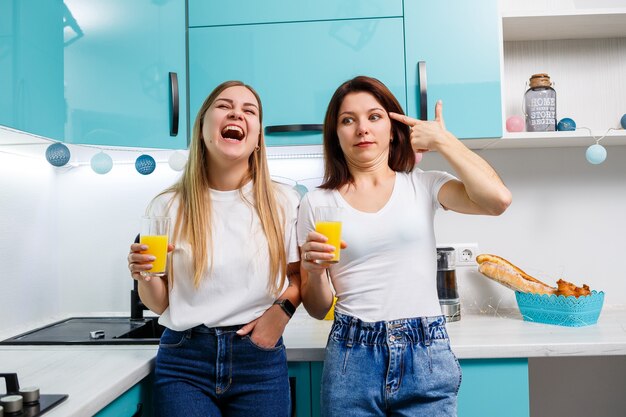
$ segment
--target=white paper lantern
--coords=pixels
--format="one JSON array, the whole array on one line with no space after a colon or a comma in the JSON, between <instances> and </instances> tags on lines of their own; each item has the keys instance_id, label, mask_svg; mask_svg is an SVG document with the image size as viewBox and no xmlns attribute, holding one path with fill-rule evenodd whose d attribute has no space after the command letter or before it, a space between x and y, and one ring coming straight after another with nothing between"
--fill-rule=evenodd
<instances>
[{"instance_id":1,"label":"white paper lantern","mask_svg":"<svg viewBox=\"0 0 626 417\"><path fill-rule=\"evenodd\" d=\"M172 170L177 171L181 171L183 170L185 166L187 161L187 157L184 153L180 151L176 151L171 154L168 160L169 165Z\"/></svg>"}]
</instances>

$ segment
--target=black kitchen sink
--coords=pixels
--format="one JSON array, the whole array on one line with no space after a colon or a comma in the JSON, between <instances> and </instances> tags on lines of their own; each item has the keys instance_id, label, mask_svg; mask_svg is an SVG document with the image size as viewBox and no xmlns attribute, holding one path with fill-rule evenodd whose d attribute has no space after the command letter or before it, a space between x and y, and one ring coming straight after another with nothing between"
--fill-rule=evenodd
<instances>
[{"instance_id":1,"label":"black kitchen sink","mask_svg":"<svg viewBox=\"0 0 626 417\"><path fill-rule=\"evenodd\" d=\"M158 323L158 317L135 319L127 317L74 317L50 324L1 341L0 345L116 345L139 344L158 344L161 335L165 328Z\"/></svg>"}]
</instances>

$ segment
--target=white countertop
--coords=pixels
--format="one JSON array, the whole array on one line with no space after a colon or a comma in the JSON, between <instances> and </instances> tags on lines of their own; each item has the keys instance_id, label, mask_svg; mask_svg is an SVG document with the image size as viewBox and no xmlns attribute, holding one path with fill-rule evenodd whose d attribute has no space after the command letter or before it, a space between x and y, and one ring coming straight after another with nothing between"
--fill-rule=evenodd
<instances>
[{"instance_id":1,"label":"white countertop","mask_svg":"<svg viewBox=\"0 0 626 417\"><path fill-rule=\"evenodd\" d=\"M47 417L82 417L91 416L106 406L149 374L152 369L157 346L147 346L0 346L0 369L4 373L16 372L21 387L35 386L40 388L40 394L68 394L69 398L43 415Z\"/></svg>"},{"instance_id":2,"label":"white countertop","mask_svg":"<svg viewBox=\"0 0 626 417\"><path fill-rule=\"evenodd\" d=\"M38 386L42 394L69 394L69 398L63 403L47 413L45 417L82 417L94 414L148 375L152 369L157 346L0 346L0 372L17 372L21 386ZM460 321L448 324L452 347L459 359L492 358L509 358L626 355L626 309L612 309L605 306L597 325L574 328L524 322L517 311L501 312L497 315L465 315ZM323 351L332 322L311 319L299 310L285 331L284 337L289 361L319 361L323 359ZM0 332L0 339L14 335Z\"/></svg>"},{"instance_id":3,"label":"white countertop","mask_svg":"<svg viewBox=\"0 0 626 417\"><path fill-rule=\"evenodd\" d=\"M604 307L597 324L583 327L568 327L528 322L522 320L519 310L501 311L497 314L465 314L460 321L447 323L452 348L458 359L498 358L520 358L541 357L626 355L626 309ZM306 316L297 314L292 320L286 330L284 336L288 357L292 361L320 361L324 359L323 352L332 321L317 321Z\"/></svg>"}]
</instances>

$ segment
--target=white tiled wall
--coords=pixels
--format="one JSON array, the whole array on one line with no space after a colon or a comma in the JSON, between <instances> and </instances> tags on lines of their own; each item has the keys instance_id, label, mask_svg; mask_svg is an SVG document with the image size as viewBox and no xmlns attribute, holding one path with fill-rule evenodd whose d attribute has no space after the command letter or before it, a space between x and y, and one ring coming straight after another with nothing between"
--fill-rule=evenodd
<instances>
[{"instance_id":1,"label":"white tiled wall","mask_svg":"<svg viewBox=\"0 0 626 417\"><path fill-rule=\"evenodd\" d=\"M128 290L132 284L126 266L127 247L138 229L138 220L150 198L160 190L175 181L180 175L163 162L151 176L138 175L131 164L118 165L107 175L96 175L87 165L65 170L54 169L44 161L0 152L0 226L0 251L3 266L0 309L3 325L45 313L92 311L128 311ZM513 193L513 205L500 217L472 216L441 212L436 215L437 241L442 242L478 242L481 251L503 256L538 278L553 282L560 277L606 291L606 304L625 304L622 294L626 293L626 280L622 278L623 236L626 228L626 168L622 163L626 158L626 147L609 147L608 161L595 167L584 160L584 148L523 149L480 152L496 168ZM470 268L462 268L457 273L465 308L498 304L502 307L515 307L514 299L510 291L487 280ZM294 184L296 180L310 188L320 184L323 166L320 159L270 160L272 173L281 181ZM425 156L420 166L424 169L449 169L437 154Z\"/></svg>"}]
</instances>

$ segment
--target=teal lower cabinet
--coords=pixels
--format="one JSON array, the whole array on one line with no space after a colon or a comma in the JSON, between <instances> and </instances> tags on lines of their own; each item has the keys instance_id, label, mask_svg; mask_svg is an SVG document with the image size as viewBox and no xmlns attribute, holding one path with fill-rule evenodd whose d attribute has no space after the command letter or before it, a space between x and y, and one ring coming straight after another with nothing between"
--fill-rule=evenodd
<instances>
[{"instance_id":1,"label":"teal lower cabinet","mask_svg":"<svg viewBox=\"0 0 626 417\"><path fill-rule=\"evenodd\" d=\"M289 362L288 366L292 403L292 417L311 417L311 362Z\"/></svg>"},{"instance_id":2,"label":"teal lower cabinet","mask_svg":"<svg viewBox=\"0 0 626 417\"><path fill-rule=\"evenodd\" d=\"M514 359L466 359L460 360L463 375L458 400L458 417L465 417L530 417L529 396L528 361L525 357ZM292 401L292 417L320 417L320 392L323 361L313 362L289 362L288 366ZM99 417L153 417L152 398L152 379L150 375L131 388L94 416Z\"/></svg>"},{"instance_id":3,"label":"teal lower cabinet","mask_svg":"<svg viewBox=\"0 0 626 417\"><path fill-rule=\"evenodd\" d=\"M505 415L509 417L530 417L528 373L528 361L525 357L520 359L468 359L460 360L463 376L458 399L458 417L501 417ZM320 417L320 391L321 377L323 366L323 362L310 362L310 390L311 406L310 411L304 410L301 415L298 407L297 417L309 416ZM296 363L300 366L306 363ZM291 366L295 363L290 363L290 372Z\"/></svg>"},{"instance_id":4,"label":"teal lower cabinet","mask_svg":"<svg viewBox=\"0 0 626 417\"><path fill-rule=\"evenodd\" d=\"M528 366L528 361L525 357L515 359L468 359L460 360L462 371L462 382L458 398L458 417L530 417Z\"/></svg>"},{"instance_id":5,"label":"teal lower cabinet","mask_svg":"<svg viewBox=\"0 0 626 417\"><path fill-rule=\"evenodd\" d=\"M95 415L95 417L153 417L152 398L152 377L148 376L128 390Z\"/></svg>"}]
</instances>

